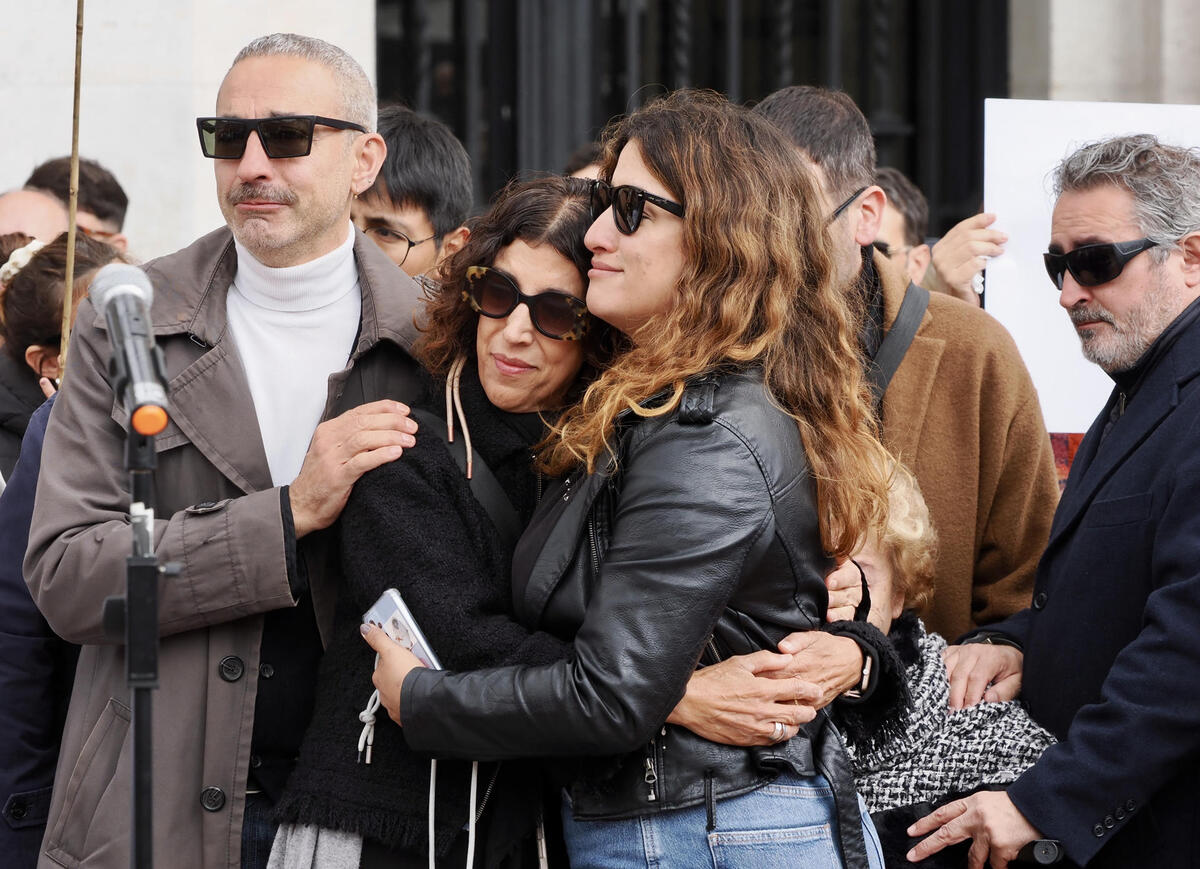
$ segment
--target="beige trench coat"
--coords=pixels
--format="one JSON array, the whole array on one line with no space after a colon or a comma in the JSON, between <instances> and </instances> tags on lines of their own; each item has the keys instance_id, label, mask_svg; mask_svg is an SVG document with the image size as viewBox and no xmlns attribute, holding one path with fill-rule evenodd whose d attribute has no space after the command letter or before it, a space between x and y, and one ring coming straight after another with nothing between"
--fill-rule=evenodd
<instances>
[{"instance_id":1,"label":"beige trench coat","mask_svg":"<svg viewBox=\"0 0 1200 869\"><path fill-rule=\"evenodd\" d=\"M280 494L272 484L245 375L226 328L226 294L237 265L231 234L223 228L145 267L157 290L151 316L166 361L172 422L158 438L156 550L161 562L179 562L183 572L160 585L160 688L153 693L154 863L172 869L233 869L240 865L240 841L257 681L249 674L226 682L218 664L228 655L242 659L245 674L257 673L264 612L293 605L287 578ZM110 353L103 320L85 300L71 344L67 379L49 422L25 572L34 598L56 633L83 646L63 739L40 868L126 869L129 865L131 796L129 705L122 650L102 633L101 608L105 596L123 593L130 542L121 414L104 374ZM374 398L413 399L417 388L416 366L409 355L418 288L357 230L354 249L363 296L361 330L347 370L331 376L324 419ZM300 545L323 638L328 638L336 592L336 565L327 559L326 532L307 536Z\"/></svg>"}]
</instances>

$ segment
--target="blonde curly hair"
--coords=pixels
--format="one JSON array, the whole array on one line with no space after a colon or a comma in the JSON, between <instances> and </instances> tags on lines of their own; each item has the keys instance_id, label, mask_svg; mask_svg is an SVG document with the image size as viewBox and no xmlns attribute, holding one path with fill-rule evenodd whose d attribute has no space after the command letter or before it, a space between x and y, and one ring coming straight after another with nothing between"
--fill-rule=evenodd
<instances>
[{"instance_id":1,"label":"blonde curly hair","mask_svg":"<svg viewBox=\"0 0 1200 869\"><path fill-rule=\"evenodd\" d=\"M888 516L884 532L879 541L879 548L887 559L892 571L893 595L902 594L904 610L920 611L927 605L934 591L937 535L915 476L901 462L894 462L888 488Z\"/></svg>"}]
</instances>

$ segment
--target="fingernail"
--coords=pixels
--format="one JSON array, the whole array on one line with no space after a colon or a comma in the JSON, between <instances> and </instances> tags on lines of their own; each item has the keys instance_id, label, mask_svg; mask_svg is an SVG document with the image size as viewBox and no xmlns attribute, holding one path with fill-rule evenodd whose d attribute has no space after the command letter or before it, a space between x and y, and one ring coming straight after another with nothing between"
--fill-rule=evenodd
<instances>
[{"instance_id":1,"label":"fingernail","mask_svg":"<svg viewBox=\"0 0 1200 869\"><path fill-rule=\"evenodd\" d=\"M370 633L371 626L366 623L362 623L360 626L360 630L361 634L365 637Z\"/></svg>"},{"instance_id":2,"label":"fingernail","mask_svg":"<svg viewBox=\"0 0 1200 869\"><path fill-rule=\"evenodd\" d=\"M415 438L411 435L404 435L401 439L403 446L407 447L411 447L415 446L416 442Z\"/></svg>"}]
</instances>

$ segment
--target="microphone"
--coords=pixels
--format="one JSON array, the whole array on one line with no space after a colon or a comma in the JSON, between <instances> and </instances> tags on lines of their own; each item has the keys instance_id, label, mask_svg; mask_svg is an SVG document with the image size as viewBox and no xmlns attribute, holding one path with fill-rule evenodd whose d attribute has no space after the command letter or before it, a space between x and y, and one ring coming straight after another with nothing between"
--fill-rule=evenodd
<instances>
[{"instance_id":1,"label":"microphone","mask_svg":"<svg viewBox=\"0 0 1200 869\"><path fill-rule=\"evenodd\" d=\"M149 313L153 295L152 283L141 269L128 264L112 263L101 268L90 285L89 296L106 321L112 353L109 373L114 392L121 395L133 430L143 436L153 436L162 432L168 423L165 368L161 352L155 343Z\"/></svg>"}]
</instances>

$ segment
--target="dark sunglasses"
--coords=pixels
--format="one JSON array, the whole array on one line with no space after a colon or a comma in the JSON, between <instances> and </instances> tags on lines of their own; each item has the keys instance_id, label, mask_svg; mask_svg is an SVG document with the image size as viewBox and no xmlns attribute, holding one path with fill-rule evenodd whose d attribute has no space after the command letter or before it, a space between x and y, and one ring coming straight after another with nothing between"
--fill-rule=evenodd
<instances>
[{"instance_id":1,"label":"dark sunglasses","mask_svg":"<svg viewBox=\"0 0 1200 869\"><path fill-rule=\"evenodd\" d=\"M355 123L316 115L245 118L201 117L196 119L202 150L205 157L217 159L240 159L243 155L250 133L256 131L266 156L272 159L291 158L307 156L311 150L315 125L320 125L341 130L352 130L365 133L367 128Z\"/></svg>"},{"instance_id":2,"label":"dark sunglasses","mask_svg":"<svg viewBox=\"0 0 1200 869\"><path fill-rule=\"evenodd\" d=\"M463 297L475 312L483 316L495 319L507 318L522 302L528 307L532 324L538 332L552 339L570 341L579 340L586 334L590 320L586 305L582 300L564 292L548 291L534 295L523 294L511 277L496 269L474 265L466 270L467 287L463 290Z\"/></svg>"},{"instance_id":3,"label":"dark sunglasses","mask_svg":"<svg viewBox=\"0 0 1200 869\"><path fill-rule=\"evenodd\" d=\"M1046 270L1057 289L1061 292L1065 272L1069 271L1079 285L1089 287L1102 285L1118 277L1127 263L1140 253L1156 246L1157 242L1144 238L1135 241L1091 244L1081 246L1065 253L1047 252L1043 254Z\"/></svg>"},{"instance_id":4,"label":"dark sunglasses","mask_svg":"<svg viewBox=\"0 0 1200 869\"><path fill-rule=\"evenodd\" d=\"M602 180L592 180L591 199L591 215L594 222L609 207L613 208L616 227L622 234L631 235L636 231L642 219L646 202L649 202L681 218L684 214L684 206L650 193L640 188L627 185L614 187Z\"/></svg>"},{"instance_id":5,"label":"dark sunglasses","mask_svg":"<svg viewBox=\"0 0 1200 869\"><path fill-rule=\"evenodd\" d=\"M856 190L836 208L828 219L828 223L832 224L840 217L861 194L867 190L867 186L863 186Z\"/></svg>"}]
</instances>

